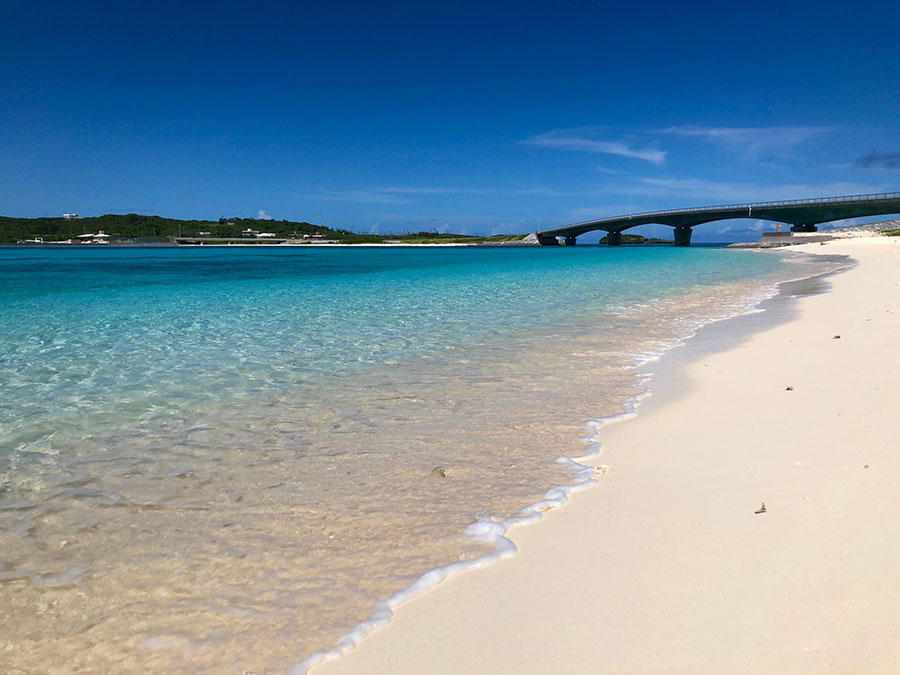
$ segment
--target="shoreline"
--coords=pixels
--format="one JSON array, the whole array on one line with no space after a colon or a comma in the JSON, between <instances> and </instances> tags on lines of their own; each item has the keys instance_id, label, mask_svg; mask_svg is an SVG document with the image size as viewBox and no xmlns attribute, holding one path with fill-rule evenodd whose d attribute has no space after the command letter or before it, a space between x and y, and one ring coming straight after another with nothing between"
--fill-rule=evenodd
<instances>
[{"instance_id":1,"label":"shoreline","mask_svg":"<svg viewBox=\"0 0 900 675\"><path fill-rule=\"evenodd\" d=\"M583 452L559 456L553 462L571 468L571 481L550 487L540 499L501 521L481 517L459 534L464 539L488 543L493 548L490 552L471 560L447 563L426 571L409 586L376 603L369 616L355 625L332 646L309 655L289 669L290 675L304 675L323 663L340 658L357 648L358 644L376 630L387 627L391 623L395 609L426 594L439 584L455 576L485 568L519 552L514 541L507 535L510 530L539 522L545 512L565 505L572 493L595 486L608 469L605 465L596 466L596 460L602 452L602 444L596 436L601 427L627 420L637 415L639 403L653 392L648 384L655 376L646 370L661 361L666 363L677 349L693 342L698 335L713 325L749 319L755 316L771 317L760 308L783 297L782 287L794 284L803 284L841 271L842 268L813 273L809 270L801 277L778 282L771 287L771 293L744 306L735 313L729 313L709 320L661 351L634 355L633 373L639 390L623 402L621 411L609 415L588 419L583 425ZM844 263L847 256L823 256L822 262L832 265Z\"/></svg>"},{"instance_id":2,"label":"shoreline","mask_svg":"<svg viewBox=\"0 0 900 675\"><path fill-rule=\"evenodd\" d=\"M30 663L158 670L191 662L197 667L284 672L310 653L326 648L392 593L410 586L421 573L453 560L472 560L492 547L460 540L460 534L482 514L497 522L542 499L547 488L574 482L571 467L551 461L559 455L584 455L584 420L617 413L641 387L635 365L664 352L710 318L747 311L787 275L779 258L698 250L690 254L690 270L683 261L687 251L585 250L545 266L543 252L520 250L545 292L536 294L517 267L493 281L483 272L504 269L503 256L491 254L483 267L463 255L464 268L387 277L422 283L394 283L397 309L416 307L420 360L378 336L393 322L390 303L367 300L383 295L380 277L359 275L309 282L278 271L257 276L251 256L237 269L212 265L184 270L175 251L136 255L150 269L175 273L172 285L133 283L104 297L107 273L137 266L86 267L81 290L54 292L56 275L42 267L53 255L28 255L36 283L20 284L33 322L13 320L7 346L23 344L76 306L85 326L110 324L102 339L80 338L85 364L104 363L97 373L118 372L117 364L149 354L146 376L136 371L132 386L156 382L166 392L189 378L197 392L218 392L167 406L181 421L170 431L136 406L119 416L117 388L85 386L83 399L113 412L94 432L91 417L56 414L54 388L42 389L47 429L57 429L52 448L71 448L68 461L32 473L49 486L83 475L94 477L92 487L60 488L49 498L63 504L52 521L33 511L8 515L25 537L7 536L6 590L15 593L25 619L6 622L10 657L24 669ZM354 335L343 327L351 322L369 328L390 372L377 363L343 366L360 348L337 344L331 361L346 378L326 385L285 372L282 358L311 353L320 336ZM259 364L236 373L217 350L205 349L209 334L234 336L231 354L256 353ZM336 312L319 323L282 320L324 306L341 307L340 294L378 312ZM463 317L468 333L460 343L428 328L431 316L442 320ZM597 287L612 278L624 279L620 301L591 304ZM87 569L82 580L54 591L40 590L75 563ZM46 596L70 607L49 620L26 610ZM173 450L139 472L121 469L138 463L147 447ZM168 533L167 546L132 540L133 531ZM515 300L503 305L471 296L484 279L495 297ZM681 293L645 284L659 268ZM88 516L101 525L70 541L73 525ZM232 286L177 286L183 271L187 280L240 282ZM26 485L16 493L25 505L45 502ZM167 357L154 359L154 344L182 345ZM309 325L304 339L279 350L287 335ZM84 635L77 616L92 616L103 622ZM112 470L94 462L95 448L106 448ZM261 396L244 397L247 382L264 382ZM133 598L130 590L153 586L154 598ZM125 444L120 434L139 425L147 429ZM435 466L447 467L447 481L433 479ZM306 429L337 421L318 437ZM228 604L220 604L223 588L234 590ZM720 289L709 305L709 279ZM384 258L372 248L360 261ZM133 327L153 339L143 345ZM330 453L339 446L363 452ZM413 304L434 296L448 301ZM125 349L133 338L143 349ZM248 606L269 611L230 611ZM549 303L550 295L571 301Z\"/></svg>"},{"instance_id":3,"label":"shoreline","mask_svg":"<svg viewBox=\"0 0 900 675\"><path fill-rule=\"evenodd\" d=\"M746 437L766 433L765 419L790 438L807 460L801 412L772 408L792 392L771 390L763 397L757 386L738 381L735 396L746 403L729 414L729 398L715 392L736 384L723 374L744 368L748 382L756 383L775 367L789 368L792 358L815 360L848 342L810 343L805 349L759 350L769 340L790 345L793 331L807 331L819 304L858 310L840 291L847 278L860 279L858 267L829 278L830 292L786 303L770 298L764 318L751 314L706 326L681 349L672 349L654 366L649 398L639 403L639 415L627 424L604 424L598 435L603 444L602 461L612 467L596 490L578 492L566 508L553 510L531 528L512 527L508 534L520 552L476 574L456 576L430 591L427 599L402 605L388 629L378 629L353 652L315 667L313 673L402 672L810 672L846 672L854 654L807 646L797 656L781 635L766 629L765 615L776 626L781 610L799 611L795 605L770 592L761 596L761 576L782 580L801 574L806 550L799 544L777 575L758 551L744 542L771 543L769 529L790 540L798 523L783 518L784 505L756 515L759 504L744 504L734 513L733 495L748 491L750 478L766 478L744 466L756 447ZM826 249L803 247L812 254L861 254L865 276L886 272L884 258L900 259L900 252L889 239L830 241ZM810 614L827 615L836 603L806 597ZM737 442L746 446L747 455L735 454L722 459L715 449ZM790 399L825 403L804 386L804 394ZM792 481L791 472L779 466L775 483ZM815 429L816 438L835 431L833 422ZM900 649L884 647L881 658L897 659ZM823 375L795 368L798 381ZM795 539L814 549L822 539L808 537ZM728 480L710 482L711 464ZM695 412L723 409L722 420ZM773 311L789 313L772 327ZM699 610L686 613L684 605L699 602ZM734 426L745 426L747 432L735 439ZM823 667L843 659L843 670ZM732 588L742 574L748 587ZM715 556L724 554L725 565L713 565ZM775 643L782 650L765 661ZM762 320L755 328L735 323ZM511 635L517 636L515 650L507 645ZM866 477L885 477L887 473L869 472ZM768 445L785 443L778 434ZM655 492L662 485L666 498ZM730 628L743 628L739 637ZM724 522L725 513L736 522Z\"/></svg>"}]
</instances>

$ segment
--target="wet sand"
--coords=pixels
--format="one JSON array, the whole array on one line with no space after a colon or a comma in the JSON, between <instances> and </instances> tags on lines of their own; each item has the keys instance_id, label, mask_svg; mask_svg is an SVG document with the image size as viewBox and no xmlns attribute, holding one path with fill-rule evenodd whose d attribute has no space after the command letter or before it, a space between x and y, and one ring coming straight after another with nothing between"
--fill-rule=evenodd
<instances>
[{"instance_id":1,"label":"wet sand","mask_svg":"<svg viewBox=\"0 0 900 675\"><path fill-rule=\"evenodd\" d=\"M520 554L478 571L455 577L397 609L390 626L375 631L348 655L313 668L314 675L345 673L900 673L900 530L894 521L900 505L896 483L900 462L895 430L900 389L896 352L900 327L900 239L874 237L797 247L813 254L850 254L859 265L828 278L829 292L796 298L788 321L742 338L727 322L704 329L693 342L658 364L649 397L640 403L636 417L599 429L604 452L592 462L609 468L595 488L575 494L567 505L547 513L541 522L509 531Z\"/></svg>"}]
</instances>

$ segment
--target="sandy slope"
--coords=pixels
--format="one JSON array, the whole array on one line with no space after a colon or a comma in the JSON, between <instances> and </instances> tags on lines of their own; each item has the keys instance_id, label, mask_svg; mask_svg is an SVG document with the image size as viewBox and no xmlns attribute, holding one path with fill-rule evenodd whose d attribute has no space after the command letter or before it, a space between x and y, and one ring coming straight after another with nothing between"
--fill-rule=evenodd
<instances>
[{"instance_id":1,"label":"sandy slope","mask_svg":"<svg viewBox=\"0 0 900 675\"><path fill-rule=\"evenodd\" d=\"M900 330L900 238L867 238L804 247L812 253L848 253L860 265L830 278L831 292L796 299L797 318L732 344L726 352L705 354L658 379L636 418L601 429L604 452L595 462L613 467L596 488L575 494L567 506L547 514L541 523L510 532L521 553L486 569L456 577L399 609L389 627L376 631L347 656L314 669L314 675L352 673L900 673L900 393L898 357ZM764 500L767 513L754 514Z\"/></svg>"}]
</instances>

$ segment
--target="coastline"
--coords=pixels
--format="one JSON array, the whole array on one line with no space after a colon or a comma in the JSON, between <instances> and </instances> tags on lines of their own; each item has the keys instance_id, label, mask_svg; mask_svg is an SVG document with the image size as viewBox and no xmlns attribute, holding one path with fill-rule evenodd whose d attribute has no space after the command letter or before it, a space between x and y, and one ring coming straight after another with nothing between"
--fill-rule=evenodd
<instances>
[{"instance_id":1,"label":"coastline","mask_svg":"<svg viewBox=\"0 0 900 675\"><path fill-rule=\"evenodd\" d=\"M548 512L539 524L509 531L520 553L477 573L450 578L422 599L399 608L389 629L377 631L344 657L318 665L313 673L412 672L882 672L895 671L900 654L896 641L899 572L891 569L900 549L900 539L884 521L896 508L890 479L899 462L890 455L888 437L891 404L900 393L890 371L890 337L898 333L899 308L892 273L900 254L895 240L867 237L796 249L815 254L848 254L860 262L854 269L830 278L831 291L786 304L799 316L751 335L705 330L684 350L675 350L662 362L634 421L601 428L602 455L593 461L611 467L596 490L580 491L565 508ZM767 513L754 514L763 500Z\"/></svg>"},{"instance_id":2,"label":"coastline","mask_svg":"<svg viewBox=\"0 0 900 675\"><path fill-rule=\"evenodd\" d=\"M571 485L576 467L552 461L561 455L584 455L585 420L616 415L645 388L635 367L665 352L707 321L748 311L787 275L802 276L807 265L785 266L779 256L667 248L646 251L588 248L562 251L524 250L468 255L415 256L396 266L389 251L361 249L358 256L311 256L299 267L295 256L273 256L262 273L255 256L187 255L180 251L102 253L103 265L81 264L80 288L69 289L70 267L47 265L56 255L8 255L27 263L18 279L6 285L5 379L35 389L5 388L7 409L39 412L10 430L52 430L45 445L63 460L20 473L22 489L8 492L15 510L4 512L4 593L21 611L9 612L2 632L12 666L157 671L186 668L284 673L308 655L328 648L386 598L410 588L419 576L450 561L473 561L494 547L459 537L473 521L502 521L547 498L548 487ZM78 388L42 377L75 364L102 374ZM32 336L48 334L47 326L62 332L77 349L28 351ZM178 424L159 423L159 405L145 406L140 390L163 402ZM126 392L109 384L124 364L136 364ZM391 328L414 325L415 345L395 341ZM68 395L107 415L72 415ZM47 597L63 608L51 618L35 610ZM617 279L617 295L597 298L597 288ZM355 365L361 354L376 354L372 364ZM163 543L134 531L167 534ZM222 336L219 349L209 349L210 335ZM89 632L82 631L83 616L93 617ZM466 325L461 341L451 334ZM323 307L341 308L321 317Z\"/></svg>"}]
</instances>

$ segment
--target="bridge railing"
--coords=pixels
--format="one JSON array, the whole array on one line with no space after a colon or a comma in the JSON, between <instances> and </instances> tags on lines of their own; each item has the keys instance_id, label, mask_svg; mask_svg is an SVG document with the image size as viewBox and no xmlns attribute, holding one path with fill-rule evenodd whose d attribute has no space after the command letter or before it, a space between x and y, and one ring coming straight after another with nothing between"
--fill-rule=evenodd
<instances>
[{"instance_id":1,"label":"bridge railing","mask_svg":"<svg viewBox=\"0 0 900 675\"><path fill-rule=\"evenodd\" d=\"M900 192L885 192L883 193L875 193L834 197L761 202L701 207L695 207L644 212L579 222L566 227L575 227L579 225L609 221L619 221L629 218L642 218L652 216L659 216L706 211L723 211L771 207L781 207L807 205L828 203L833 204L894 199L900 199Z\"/></svg>"}]
</instances>

